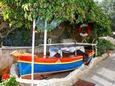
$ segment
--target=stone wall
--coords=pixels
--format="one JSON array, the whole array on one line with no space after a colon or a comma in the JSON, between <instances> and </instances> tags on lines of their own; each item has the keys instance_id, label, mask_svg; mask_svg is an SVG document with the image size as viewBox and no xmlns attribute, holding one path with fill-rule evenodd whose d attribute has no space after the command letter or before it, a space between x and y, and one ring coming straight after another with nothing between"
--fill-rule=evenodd
<instances>
[{"instance_id":1,"label":"stone wall","mask_svg":"<svg viewBox=\"0 0 115 86\"><path fill-rule=\"evenodd\" d=\"M32 47L3 47L1 48L0 49L0 70L2 70L7 67L10 67L13 62L13 59L11 55L9 54L15 50L21 50L27 52L29 52L30 53L32 49L30 48ZM39 50L37 48L34 50Z\"/></svg>"}]
</instances>

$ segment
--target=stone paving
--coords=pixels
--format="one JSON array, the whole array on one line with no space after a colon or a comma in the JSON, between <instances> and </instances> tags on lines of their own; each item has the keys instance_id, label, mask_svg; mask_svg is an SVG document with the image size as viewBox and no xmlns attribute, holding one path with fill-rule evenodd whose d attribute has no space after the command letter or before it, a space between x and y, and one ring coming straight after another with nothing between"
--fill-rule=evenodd
<instances>
[{"instance_id":1,"label":"stone paving","mask_svg":"<svg viewBox=\"0 0 115 86\"><path fill-rule=\"evenodd\" d=\"M115 50L112 55L110 57L106 57L108 58L102 61L100 61L102 62L97 65L86 74L82 77L80 78L83 80L91 82L96 84L96 86L115 86Z\"/></svg>"}]
</instances>

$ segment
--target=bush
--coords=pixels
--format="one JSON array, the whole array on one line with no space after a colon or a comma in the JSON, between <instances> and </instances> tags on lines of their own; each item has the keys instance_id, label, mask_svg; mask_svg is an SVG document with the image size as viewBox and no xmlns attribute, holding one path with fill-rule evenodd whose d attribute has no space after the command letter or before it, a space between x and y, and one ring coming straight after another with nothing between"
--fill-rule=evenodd
<instances>
[{"instance_id":1,"label":"bush","mask_svg":"<svg viewBox=\"0 0 115 86\"><path fill-rule=\"evenodd\" d=\"M109 50L113 50L115 47L111 42L104 39L98 39L97 50L97 56L101 56L101 55Z\"/></svg>"}]
</instances>

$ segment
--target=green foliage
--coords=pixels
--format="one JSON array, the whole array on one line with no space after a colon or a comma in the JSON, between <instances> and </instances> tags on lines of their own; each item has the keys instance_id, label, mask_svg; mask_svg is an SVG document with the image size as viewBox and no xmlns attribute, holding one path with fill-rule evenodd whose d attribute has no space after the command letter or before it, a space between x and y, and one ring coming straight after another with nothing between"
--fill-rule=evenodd
<instances>
[{"instance_id":1,"label":"green foliage","mask_svg":"<svg viewBox=\"0 0 115 86\"><path fill-rule=\"evenodd\" d=\"M25 25L25 24L29 25L25 28L27 28L29 27L29 29L31 24L26 18L25 20L24 14L24 10L22 8L22 2L21 4L19 0L1 0L0 4L1 12L2 10L2 15L4 19L4 21L8 22L10 27L12 28L13 27L19 28Z\"/></svg>"},{"instance_id":2,"label":"green foliage","mask_svg":"<svg viewBox=\"0 0 115 86\"><path fill-rule=\"evenodd\" d=\"M111 15L115 14L115 10L114 12L115 8L115 0L104 0L98 5L102 7L104 12L109 15Z\"/></svg>"},{"instance_id":3,"label":"green foliage","mask_svg":"<svg viewBox=\"0 0 115 86\"><path fill-rule=\"evenodd\" d=\"M115 25L115 0L103 0L99 5L103 10L105 14L106 14L110 17L111 21L111 26L114 31L115 31L114 29L115 27L114 23Z\"/></svg>"},{"instance_id":4,"label":"green foliage","mask_svg":"<svg viewBox=\"0 0 115 86\"><path fill-rule=\"evenodd\" d=\"M98 39L97 42L98 40L97 49L97 56L99 56L108 51L109 50L113 50L115 47L111 42L104 39Z\"/></svg>"},{"instance_id":5,"label":"green foliage","mask_svg":"<svg viewBox=\"0 0 115 86\"><path fill-rule=\"evenodd\" d=\"M9 21L11 27L13 25L20 27L25 24L27 24L27 26L31 27L30 21L37 18L39 16L41 17L43 21L48 20L46 21L50 22L54 19L58 20L63 19L64 21L68 21L72 23L78 24L79 23L84 23L91 22L95 23L95 27L100 33L99 32L98 36L111 34L110 26L110 22L109 19L105 13L103 13L101 8L99 8L93 0L1 0L3 9L4 9L3 12L4 19Z\"/></svg>"},{"instance_id":6,"label":"green foliage","mask_svg":"<svg viewBox=\"0 0 115 86\"><path fill-rule=\"evenodd\" d=\"M17 82L15 77L12 77L7 80L2 81L0 84L0 86L19 86L19 83Z\"/></svg>"}]
</instances>

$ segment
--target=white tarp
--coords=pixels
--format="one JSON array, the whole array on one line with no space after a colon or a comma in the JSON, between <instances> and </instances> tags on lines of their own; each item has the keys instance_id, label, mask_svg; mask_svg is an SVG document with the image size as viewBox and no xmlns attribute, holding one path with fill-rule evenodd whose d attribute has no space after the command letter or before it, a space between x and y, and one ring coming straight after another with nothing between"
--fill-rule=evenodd
<instances>
[{"instance_id":1,"label":"white tarp","mask_svg":"<svg viewBox=\"0 0 115 86\"><path fill-rule=\"evenodd\" d=\"M79 50L83 52L85 52L84 46L78 46L76 47L66 47L62 48L52 47L49 48L50 56L51 57L52 57L57 53L61 55L62 58L62 55L63 57L62 52L67 52L65 53L70 52L77 52L75 51Z\"/></svg>"}]
</instances>

